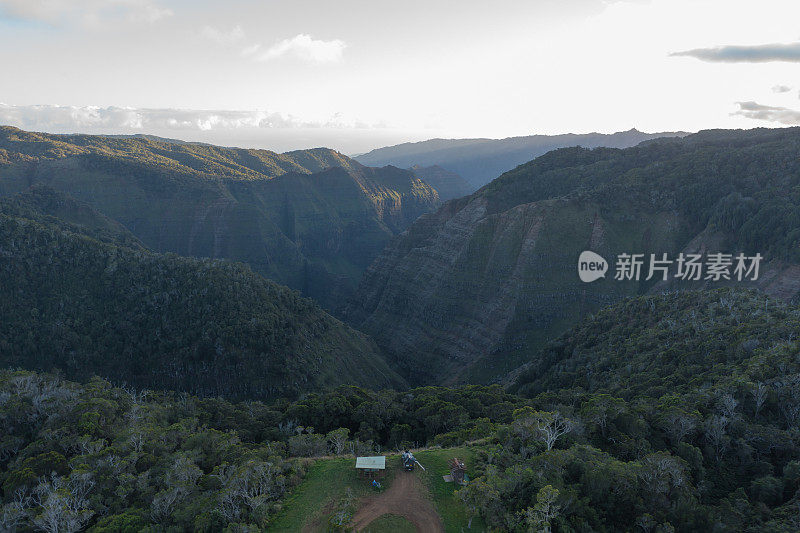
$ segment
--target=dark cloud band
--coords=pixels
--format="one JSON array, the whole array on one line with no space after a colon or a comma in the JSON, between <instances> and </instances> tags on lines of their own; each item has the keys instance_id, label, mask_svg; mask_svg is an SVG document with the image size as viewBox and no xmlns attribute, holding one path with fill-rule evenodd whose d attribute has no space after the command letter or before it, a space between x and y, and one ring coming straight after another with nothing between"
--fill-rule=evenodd
<instances>
[{"instance_id":1,"label":"dark cloud band","mask_svg":"<svg viewBox=\"0 0 800 533\"><path fill-rule=\"evenodd\" d=\"M709 48L702 48L672 53L671 56L680 56L693 57L704 61L713 62L739 63L743 62L750 63L773 62L800 62L800 42L783 44L772 44L749 46L724 46Z\"/></svg>"}]
</instances>

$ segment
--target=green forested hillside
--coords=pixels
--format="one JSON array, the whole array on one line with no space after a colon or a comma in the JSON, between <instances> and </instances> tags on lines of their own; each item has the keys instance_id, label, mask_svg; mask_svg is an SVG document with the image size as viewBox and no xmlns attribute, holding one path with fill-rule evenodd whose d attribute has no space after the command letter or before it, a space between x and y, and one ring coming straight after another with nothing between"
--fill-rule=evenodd
<instances>
[{"instance_id":1,"label":"green forested hillside","mask_svg":"<svg viewBox=\"0 0 800 533\"><path fill-rule=\"evenodd\" d=\"M13 196L0 199L0 211L5 215L33 220L43 224L52 224L75 233L85 235L99 241L144 251L144 247L138 239L122 225L98 212L86 204L46 186L36 185L24 192Z\"/></svg>"},{"instance_id":2,"label":"green forested hillside","mask_svg":"<svg viewBox=\"0 0 800 533\"><path fill-rule=\"evenodd\" d=\"M559 150L520 166L487 186L480 193L488 203L487 213L501 212L524 203L562 196L599 203L604 210L611 212L623 202L638 210L675 210L685 225L682 229L692 237L710 224L728 234L732 246L751 252L766 252L771 258L800 261L800 163L796 156L800 147L800 128L760 129L742 131L708 130L680 139L657 139L626 150L600 148L593 150L579 148Z\"/></svg>"},{"instance_id":3,"label":"green forested hillside","mask_svg":"<svg viewBox=\"0 0 800 533\"><path fill-rule=\"evenodd\" d=\"M190 259L96 240L98 230L81 225L64 224L44 216L30 218L20 215L18 207L26 203L24 199L5 202L0 210L0 365L50 371L57 368L70 377L85 378L96 375L140 387L167 388L205 395L257 398L285 396L344 383L357 383L376 388L401 384L370 340L325 313L315 303L260 277L244 265L222 261Z\"/></svg>"},{"instance_id":4,"label":"green forested hillside","mask_svg":"<svg viewBox=\"0 0 800 533\"><path fill-rule=\"evenodd\" d=\"M544 356L522 373L510 393L499 387L422 387L401 392L342 387L291 401L232 403L223 399L115 388L97 377L80 386L48 375L0 371L0 526L25 532L50 519L66 530L113 531L233 531L304 523L303 516L337 517L345 526L364 501L351 494L344 499L348 482L367 495L376 491L352 473L353 455L382 454L411 446L436 446L435 451L417 453L429 476L448 494L447 507L439 510L446 528L463 527L464 517L474 516L473 527L520 533L528 531L767 532L794 533L800 525L800 348L799 308L751 291L727 289L630 298L585 320L543 351ZM468 459L469 483L456 491L438 482L452 456ZM313 487L330 487L330 494L295 494L311 464ZM316 507L296 507L311 500Z\"/></svg>"},{"instance_id":5,"label":"green forested hillside","mask_svg":"<svg viewBox=\"0 0 800 533\"><path fill-rule=\"evenodd\" d=\"M153 251L177 253L186 256L225 258L248 263L255 271L313 297L329 309L334 309L353 291L363 270L380 252L386 242L422 214L440 205L437 192L410 172L394 168L367 168L335 151L322 148L277 154L269 151L226 148L143 137L112 137L31 133L0 126L0 195L17 194L38 183L47 185L88 204L123 225Z\"/></svg>"},{"instance_id":6,"label":"green forested hillside","mask_svg":"<svg viewBox=\"0 0 800 533\"><path fill-rule=\"evenodd\" d=\"M630 299L600 311L563 336L551 342L520 376L512 389L528 396L551 390L581 388L589 392L601 391L624 398L643 397L657 398L668 393L684 394L707 387L720 380L733 382L743 380L767 383L792 379L800 336L800 311L797 307L752 291L720 290L712 291L690 291Z\"/></svg>"},{"instance_id":7,"label":"green forested hillside","mask_svg":"<svg viewBox=\"0 0 800 533\"><path fill-rule=\"evenodd\" d=\"M3 126L0 130L0 163L40 162L67 158L71 156L96 156L96 160L106 159L116 163L128 162L169 174L220 176L243 179L271 178L288 173L313 173L336 167L342 167L349 170L362 166L338 152L323 148L297 151L280 154L265 150L249 150L220 147L206 144L188 143L144 136L127 137L123 136L63 135L22 131L16 128Z\"/></svg>"},{"instance_id":8,"label":"green forested hillside","mask_svg":"<svg viewBox=\"0 0 800 533\"><path fill-rule=\"evenodd\" d=\"M554 531L594 530L693 531L797 531L800 518L800 309L753 292L723 290L678 293L625 300L586 320L551 344L510 389L532 399L531 406L514 412L514 422L496 434L496 446L487 449L482 477L466 489L461 497L493 525L516 532L542 524L546 514Z\"/></svg>"},{"instance_id":9,"label":"green forested hillside","mask_svg":"<svg viewBox=\"0 0 800 533\"><path fill-rule=\"evenodd\" d=\"M576 276L577 257L584 250L594 250L613 263L620 253L667 254L673 259L691 244L693 251L763 254L760 289L787 299L797 298L800 287L800 128L771 130L707 131L681 139L658 139L629 149L599 149L569 148L550 152L501 176L471 196L448 202L435 213L423 216L389 246L367 271L346 315L355 326L374 336L392 355L413 381L432 383L487 382L496 379L533 356L544 342L562 333L586 315L625 297L652 291L655 281L622 281L606 278L587 285ZM673 283L672 289L698 288L690 284Z\"/></svg>"},{"instance_id":10,"label":"green forested hillside","mask_svg":"<svg viewBox=\"0 0 800 533\"><path fill-rule=\"evenodd\" d=\"M62 381L52 376L0 370L0 454L0 531L98 532L221 531L237 524L264 524L278 508L286 493L298 484L306 469L300 460L290 459L277 429L267 434L251 434L242 426L233 431L212 422L205 403L192 396L114 388L106 381L95 379L84 385ZM220 401L231 411L247 410L266 426L278 426L280 415L261 404L235 405ZM217 402L209 401L212 413Z\"/></svg>"},{"instance_id":11,"label":"green forested hillside","mask_svg":"<svg viewBox=\"0 0 800 533\"><path fill-rule=\"evenodd\" d=\"M334 473L352 475L353 454L374 454L386 449L434 440L434 436L446 431L461 433L461 439L488 434L494 424L510 422L511 411L521 400L504 393L499 387L452 390L428 388L403 392L374 392L350 386L299 401L267 404L256 401L234 403L218 398L198 398L191 395L113 387L97 377L82 385L48 375L0 369L0 531L69 531L116 532L196 531L200 532L272 530L271 520L278 514L316 456L350 456ZM457 404L466 406L465 415L454 418L439 407L455 409ZM324 483L341 491L342 475L326 479ZM322 509L294 509L308 515ZM370 488L368 481L359 480L365 492ZM322 495L322 503L332 495Z\"/></svg>"}]
</instances>

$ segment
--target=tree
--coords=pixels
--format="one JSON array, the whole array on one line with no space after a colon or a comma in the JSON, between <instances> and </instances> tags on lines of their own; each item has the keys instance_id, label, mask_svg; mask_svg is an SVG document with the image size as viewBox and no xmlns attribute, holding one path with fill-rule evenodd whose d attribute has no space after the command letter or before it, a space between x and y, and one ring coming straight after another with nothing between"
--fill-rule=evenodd
<instances>
[{"instance_id":1,"label":"tree","mask_svg":"<svg viewBox=\"0 0 800 533\"><path fill-rule=\"evenodd\" d=\"M541 411L536 411L528 406L514 411L514 420L511 427L513 432L524 440L535 438L542 441L545 445L547 450L551 450L559 437L572 431L576 428L576 423L572 420L565 417L558 411L549 412Z\"/></svg>"},{"instance_id":2,"label":"tree","mask_svg":"<svg viewBox=\"0 0 800 533\"><path fill-rule=\"evenodd\" d=\"M752 498L762 502L770 506L778 505L782 501L783 485L782 480L772 476L766 476L756 479L751 482L750 491Z\"/></svg>"},{"instance_id":3,"label":"tree","mask_svg":"<svg viewBox=\"0 0 800 533\"><path fill-rule=\"evenodd\" d=\"M326 455L328 446L326 437L321 434L311 434L305 433L288 438L288 448L291 455L295 456L312 457Z\"/></svg>"},{"instance_id":4,"label":"tree","mask_svg":"<svg viewBox=\"0 0 800 533\"><path fill-rule=\"evenodd\" d=\"M331 446L332 450L335 455L341 455L346 448L350 431L348 428L339 428L328 433L326 436Z\"/></svg>"},{"instance_id":5,"label":"tree","mask_svg":"<svg viewBox=\"0 0 800 533\"><path fill-rule=\"evenodd\" d=\"M167 472L165 478L165 489L156 494L151 504L151 517L158 523L164 522L171 513L175 504L181 501L193 491L198 480L202 475L202 470L194 464L192 460L186 456L180 455L174 461L171 467Z\"/></svg>"},{"instance_id":6,"label":"tree","mask_svg":"<svg viewBox=\"0 0 800 533\"><path fill-rule=\"evenodd\" d=\"M559 496L559 491L550 485L546 485L539 490L536 497L536 504L532 507L527 508L524 514L525 521L528 527L529 533L551 533L552 519L556 517L560 509L560 505L556 503Z\"/></svg>"},{"instance_id":7,"label":"tree","mask_svg":"<svg viewBox=\"0 0 800 533\"><path fill-rule=\"evenodd\" d=\"M715 452L716 457L718 461L720 460L724 451L727 446L726 435L726 431L730 420L727 417L718 415L713 415L705 422L705 435L706 439L711 445Z\"/></svg>"},{"instance_id":8,"label":"tree","mask_svg":"<svg viewBox=\"0 0 800 533\"><path fill-rule=\"evenodd\" d=\"M725 417L730 420L735 420L737 417L736 408L738 405L738 401L731 394L727 393L720 398L718 404L718 408L721 414Z\"/></svg>"},{"instance_id":9,"label":"tree","mask_svg":"<svg viewBox=\"0 0 800 533\"><path fill-rule=\"evenodd\" d=\"M688 412L685 410L674 406L661 416L663 423L664 430L668 435L673 446L675 446L683 440L688 435L694 431L697 425L697 419L700 413L694 412Z\"/></svg>"},{"instance_id":10,"label":"tree","mask_svg":"<svg viewBox=\"0 0 800 533\"><path fill-rule=\"evenodd\" d=\"M647 492L652 497L654 502L661 505L665 508L669 506L669 497L673 490L681 489L687 484L687 477L685 465L681 460L665 452L660 452L649 455L643 459L639 475Z\"/></svg>"},{"instance_id":11,"label":"tree","mask_svg":"<svg viewBox=\"0 0 800 533\"><path fill-rule=\"evenodd\" d=\"M485 475L472 481L465 487L461 489L456 493L460 501L464 504L468 511L470 516L469 523L470 528L474 516L482 514L489 523L498 524L499 519L503 506L500 492L499 492L491 471Z\"/></svg>"},{"instance_id":12,"label":"tree","mask_svg":"<svg viewBox=\"0 0 800 533\"><path fill-rule=\"evenodd\" d=\"M636 519L635 525L643 531L643 533L651 533L657 524L654 518L649 513L645 513Z\"/></svg>"},{"instance_id":13,"label":"tree","mask_svg":"<svg viewBox=\"0 0 800 533\"><path fill-rule=\"evenodd\" d=\"M411 439L412 429L409 424L401 423L397 423L392 426L390 431L389 444L393 446L400 447L407 441Z\"/></svg>"},{"instance_id":14,"label":"tree","mask_svg":"<svg viewBox=\"0 0 800 533\"><path fill-rule=\"evenodd\" d=\"M23 521L27 517L27 513L32 501L26 490L18 489L15 493L12 501L0 507L0 531L14 533L16 529Z\"/></svg>"},{"instance_id":15,"label":"tree","mask_svg":"<svg viewBox=\"0 0 800 533\"><path fill-rule=\"evenodd\" d=\"M789 428L797 427L800 422L800 374L795 374L788 377L780 383L779 391L781 411L783 413L786 423Z\"/></svg>"},{"instance_id":16,"label":"tree","mask_svg":"<svg viewBox=\"0 0 800 533\"><path fill-rule=\"evenodd\" d=\"M754 384L751 390L751 394L753 398L754 404L754 419L757 419L761 409L766 401L768 390L767 385L762 382L757 382L759 383Z\"/></svg>"},{"instance_id":17,"label":"tree","mask_svg":"<svg viewBox=\"0 0 800 533\"><path fill-rule=\"evenodd\" d=\"M235 521L240 517L244 507L249 508L250 514L258 518L259 513L267 502L278 499L285 493L286 487L285 479L273 463L254 459L248 461L238 468L228 465L222 465L216 475L221 481L223 489L220 494L217 510L227 521Z\"/></svg>"},{"instance_id":18,"label":"tree","mask_svg":"<svg viewBox=\"0 0 800 533\"><path fill-rule=\"evenodd\" d=\"M32 521L35 527L47 533L74 533L83 529L95 513L89 508L88 495L94 485L89 474L75 474L66 479L53 474L50 478L45 479L35 488L34 499L39 509Z\"/></svg>"},{"instance_id":19,"label":"tree","mask_svg":"<svg viewBox=\"0 0 800 533\"><path fill-rule=\"evenodd\" d=\"M539 437L545 444L547 451L551 450L558 438L573 431L576 425L573 420L565 418L557 411L553 412L537 412L534 418Z\"/></svg>"},{"instance_id":20,"label":"tree","mask_svg":"<svg viewBox=\"0 0 800 533\"><path fill-rule=\"evenodd\" d=\"M583 419L593 423L600 428L601 434L605 439L606 436L608 423L625 411L626 404L624 400L605 394L599 394L594 396L587 402L585 402L581 409L581 415Z\"/></svg>"}]
</instances>

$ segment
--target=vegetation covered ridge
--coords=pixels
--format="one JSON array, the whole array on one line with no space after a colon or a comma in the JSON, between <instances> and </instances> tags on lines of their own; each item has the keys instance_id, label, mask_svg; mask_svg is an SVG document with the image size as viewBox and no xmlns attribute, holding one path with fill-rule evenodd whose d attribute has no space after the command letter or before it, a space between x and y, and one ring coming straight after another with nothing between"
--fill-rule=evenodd
<instances>
[{"instance_id":1,"label":"vegetation covered ridge","mask_svg":"<svg viewBox=\"0 0 800 533\"><path fill-rule=\"evenodd\" d=\"M332 312L352 294L364 269L380 252L385 244L422 214L440 205L438 191L406 169L366 167L331 149L319 148L277 154L266 150L250 150L143 137L35 134L10 127L0 127L0 196L11 196L43 184L77 199L124 226L146 246L156 252L245 262L262 275L315 299Z\"/></svg>"},{"instance_id":2,"label":"vegetation covered ridge","mask_svg":"<svg viewBox=\"0 0 800 533\"><path fill-rule=\"evenodd\" d=\"M217 260L183 258L172 254L155 254L140 247L129 247L130 238L124 233L121 243L95 227L65 223L34 213L21 200L0 203L0 364L46 371L58 369L70 377L87 378L94 374L138 387L174 389L204 395L255 398L288 396L349 382L377 387L402 386L402 380L387 366L372 341L322 311L317 304L258 275L245 265Z\"/></svg>"}]
</instances>

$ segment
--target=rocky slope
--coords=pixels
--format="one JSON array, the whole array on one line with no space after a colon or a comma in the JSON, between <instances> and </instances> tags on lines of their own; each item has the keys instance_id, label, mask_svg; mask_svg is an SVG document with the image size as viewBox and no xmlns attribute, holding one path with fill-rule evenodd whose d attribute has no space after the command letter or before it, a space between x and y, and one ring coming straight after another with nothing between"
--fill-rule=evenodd
<instances>
[{"instance_id":1,"label":"rocky slope","mask_svg":"<svg viewBox=\"0 0 800 533\"><path fill-rule=\"evenodd\" d=\"M580 281L576 272L579 252L591 249L611 261L620 253L675 254L702 241L708 251L762 253L766 263L762 268L761 285L786 298L797 298L800 252L800 164L796 155L800 149L800 128L788 130L757 130L742 132L705 132L683 139L656 141L631 149L566 149L554 151L506 174L469 197L448 202L438 212L424 216L392 243L367 271L347 314L351 323L376 337L413 381L447 383L496 379L534 355L543 342L564 331L582 317L623 297L654 290L655 280L615 281L612 273L590 285ZM716 233L724 236L716 244L706 236Z\"/></svg>"},{"instance_id":2,"label":"rocky slope","mask_svg":"<svg viewBox=\"0 0 800 533\"><path fill-rule=\"evenodd\" d=\"M506 171L554 149L579 146L590 148L599 147L624 148L634 146L641 142L661 137L679 137L687 134L682 132L668 132L649 134L634 129L612 134L591 134L537 135L499 139L436 139L381 148L356 157L359 162L372 166L394 165L403 168L419 165L425 167L438 165L463 177L469 184L472 192Z\"/></svg>"},{"instance_id":3,"label":"rocky slope","mask_svg":"<svg viewBox=\"0 0 800 533\"><path fill-rule=\"evenodd\" d=\"M45 184L86 203L126 227L151 250L198 257L223 258L246 262L261 274L312 296L331 310L353 291L362 273L391 237L403 230L420 215L440 205L437 191L408 171L390 167L378 169L365 167L337 152L323 148L278 154L268 151L224 148L144 137L108 137L30 133L12 128L0 128L0 195L16 194L35 184Z\"/></svg>"},{"instance_id":4,"label":"rocky slope","mask_svg":"<svg viewBox=\"0 0 800 533\"><path fill-rule=\"evenodd\" d=\"M441 200L444 201L465 196L471 193L473 189L468 182L458 174L449 171L437 165L426 167L415 165L409 169L418 177L427 183L437 191Z\"/></svg>"}]
</instances>

